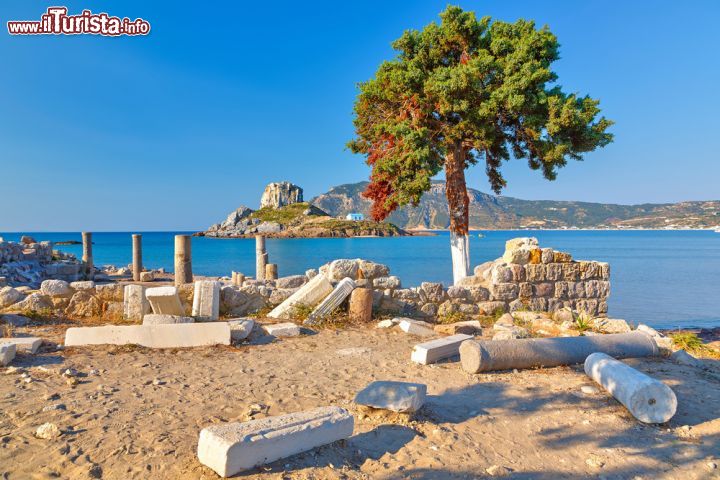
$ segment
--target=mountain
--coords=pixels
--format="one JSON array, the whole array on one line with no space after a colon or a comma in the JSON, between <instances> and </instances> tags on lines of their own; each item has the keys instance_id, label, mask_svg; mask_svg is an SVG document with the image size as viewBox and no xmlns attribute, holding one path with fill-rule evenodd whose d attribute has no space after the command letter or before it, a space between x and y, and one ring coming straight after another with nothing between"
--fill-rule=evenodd
<instances>
[{"instance_id":1,"label":"mountain","mask_svg":"<svg viewBox=\"0 0 720 480\"><path fill-rule=\"evenodd\" d=\"M524 200L510 197L490 195L473 189L468 189L470 200L470 225L472 229L503 229L526 228L551 229L562 228L647 228L651 229L688 228L717 228L720 224L720 201L693 201L670 204L652 204L626 205L568 201L535 200ZM392 214L387 221L405 229L446 229L449 225L449 220L444 181L434 181L429 192L424 195L417 207L403 207ZM311 200L312 204L336 217L343 217L349 213L369 214L371 202L361 196L368 181L337 186Z\"/></svg>"}]
</instances>

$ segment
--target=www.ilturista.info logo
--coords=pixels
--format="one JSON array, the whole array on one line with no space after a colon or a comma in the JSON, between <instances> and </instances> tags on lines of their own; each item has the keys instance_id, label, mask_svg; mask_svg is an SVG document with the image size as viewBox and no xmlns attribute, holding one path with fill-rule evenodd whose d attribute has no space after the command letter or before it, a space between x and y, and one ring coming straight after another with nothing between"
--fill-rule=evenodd
<instances>
[{"instance_id":1,"label":"www.ilturista.info logo","mask_svg":"<svg viewBox=\"0 0 720 480\"><path fill-rule=\"evenodd\" d=\"M150 31L150 23L140 18L132 21L128 18L122 18L110 16L106 13L93 14L90 10L84 10L78 15L67 15L68 7L49 7L46 13L42 15L40 21L7 21L9 35L40 35L44 34L61 35L91 34L109 36L134 35L147 35Z\"/></svg>"}]
</instances>

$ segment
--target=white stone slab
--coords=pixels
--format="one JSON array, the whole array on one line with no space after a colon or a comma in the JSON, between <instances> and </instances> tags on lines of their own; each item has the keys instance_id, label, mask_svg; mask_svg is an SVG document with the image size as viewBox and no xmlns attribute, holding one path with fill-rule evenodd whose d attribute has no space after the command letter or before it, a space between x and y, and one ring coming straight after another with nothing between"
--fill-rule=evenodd
<instances>
[{"instance_id":1,"label":"white stone slab","mask_svg":"<svg viewBox=\"0 0 720 480\"><path fill-rule=\"evenodd\" d=\"M437 362L443 359L454 357L459 355L459 348L461 343L466 340L473 339L474 336L463 334L454 335L416 345L411 354L411 361L425 365Z\"/></svg>"},{"instance_id":2,"label":"white stone slab","mask_svg":"<svg viewBox=\"0 0 720 480\"><path fill-rule=\"evenodd\" d=\"M350 437L353 433L354 423L352 415L347 411L339 407L323 407L314 410L254 420L243 423L233 423L213 425L205 428L200 432L198 447L198 460L223 477L231 476L243 471Z\"/></svg>"},{"instance_id":3,"label":"white stone slab","mask_svg":"<svg viewBox=\"0 0 720 480\"><path fill-rule=\"evenodd\" d=\"M354 401L356 404L400 412L413 412L419 410L424 403L427 391L427 386L423 384L392 381L376 381L371 383L357 394Z\"/></svg>"},{"instance_id":4,"label":"white stone slab","mask_svg":"<svg viewBox=\"0 0 720 480\"><path fill-rule=\"evenodd\" d=\"M201 280L203 281L195 281L194 290L192 311L192 315L201 321L216 321L219 319L220 297L220 290L221 284L217 281Z\"/></svg>"},{"instance_id":5,"label":"white stone slab","mask_svg":"<svg viewBox=\"0 0 720 480\"><path fill-rule=\"evenodd\" d=\"M252 319L240 318L228 320L228 324L230 325L231 333L231 339L234 341L239 341L244 339L248 337L254 327L255 323Z\"/></svg>"},{"instance_id":6,"label":"white stone slab","mask_svg":"<svg viewBox=\"0 0 720 480\"><path fill-rule=\"evenodd\" d=\"M296 336L300 335L300 330L299 326L291 322L287 322L285 323L274 324L268 325L263 325L263 329L270 335L278 337L287 337Z\"/></svg>"},{"instance_id":7,"label":"white stone slab","mask_svg":"<svg viewBox=\"0 0 720 480\"><path fill-rule=\"evenodd\" d=\"M225 322L175 324L165 325L144 325L87 327L69 328L66 333L65 346L99 345L104 344L120 345L135 344L151 348L173 348L206 346L219 344L230 345L230 326Z\"/></svg>"},{"instance_id":8,"label":"white stone slab","mask_svg":"<svg viewBox=\"0 0 720 480\"><path fill-rule=\"evenodd\" d=\"M16 354L16 345L12 343L0 343L0 365L5 366L9 365L11 361L15 358Z\"/></svg>"},{"instance_id":9,"label":"white stone slab","mask_svg":"<svg viewBox=\"0 0 720 480\"><path fill-rule=\"evenodd\" d=\"M311 279L311 280L300 288L288 298L270 312L267 316L270 318L292 318L294 307L298 305L314 306L332 292L333 288L331 284L325 275L319 274Z\"/></svg>"},{"instance_id":10,"label":"white stone slab","mask_svg":"<svg viewBox=\"0 0 720 480\"><path fill-rule=\"evenodd\" d=\"M420 336L433 336L437 333L432 329L425 326L426 322L416 321L408 319L404 319L399 322L399 328L403 331L409 334Z\"/></svg>"},{"instance_id":11,"label":"white stone slab","mask_svg":"<svg viewBox=\"0 0 720 480\"><path fill-rule=\"evenodd\" d=\"M37 337L9 337L7 338L0 338L0 344L5 343L11 343L15 345L17 351L25 351L29 352L33 354L37 352L40 347L42 343L42 339Z\"/></svg>"},{"instance_id":12,"label":"white stone slab","mask_svg":"<svg viewBox=\"0 0 720 480\"><path fill-rule=\"evenodd\" d=\"M150 325L173 324L177 324L194 323L195 319L191 317L187 317L174 315L160 314L146 314L143 318L143 325Z\"/></svg>"},{"instance_id":13,"label":"white stone slab","mask_svg":"<svg viewBox=\"0 0 720 480\"><path fill-rule=\"evenodd\" d=\"M150 305L145 296L145 287L138 285L126 285L123 290L124 297L123 300L123 315L126 320L137 321L142 321L145 315L151 311Z\"/></svg>"},{"instance_id":14,"label":"white stone slab","mask_svg":"<svg viewBox=\"0 0 720 480\"><path fill-rule=\"evenodd\" d=\"M149 302L154 314L166 314L184 316L184 311L177 292L177 288L173 286L165 286L163 287L158 287L148 288L145 293L146 297Z\"/></svg>"}]
</instances>

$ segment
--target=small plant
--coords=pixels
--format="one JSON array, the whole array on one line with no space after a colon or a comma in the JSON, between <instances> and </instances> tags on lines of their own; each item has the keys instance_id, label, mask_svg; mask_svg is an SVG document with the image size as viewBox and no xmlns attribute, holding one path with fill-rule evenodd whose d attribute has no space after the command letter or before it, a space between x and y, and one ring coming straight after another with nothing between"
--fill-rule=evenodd
<instances>
[{"instance_id":1,"label":"small plant","mask_svg":"<svg viewBox=\"0 0 720 480\"><path fill-rule=\"evenodd\" d=\"M680 349L685 350L689 352L701 350L705 348L705 346L702 341L695 333L687 332L681 332L670 335L673 341L674 346Z\"/></svg>"},{"instance_id":2,"label":"small plant","mask_svg":"<svg viewBox=\"0 0 720 480\"><path fill-rule=\"evenodd\" d=\"M262 318L266 317L269 312L272 311L272 307L264 307L262 308L257 310L246 315L249 318ZM229 316L229 311L225 313Z\"/></svg>"},{"instance_id":3,"label":"small plant","mask_svg":"<svg viewBox=\"0 0 720 480\"><path fill-rule=\"evenodd\" d=\"M584 332L592 328L592 318L587 312L583 311L578 314L575 320L577 331Z\"/></svg>"},{"instance_id":4,"label":"small plant","mask_svg":"<svg viewBox=\"0 0 720 480\"><path fill-rule=\"evenodd\" d=\"M460 322L466 320L466 316L462 312L456 311L452 311L443 314L443 315L438 316L439 323L444 324L450 324Z\"/></svg>"},{"instance_id":5,"label":"small plant","mask_svg":"<svg viewBox=\"0 0 720 480\"><path fill-rule=\"evenodd\" d=\"M503 308L498 307L498 308L495 309L492 315L494 321L500 320L499 319L505 312Z\"/></svg>"},{"instance_id":6,"label":"small plant","mask_svg":"<svg viewBox=\"0 0 720 480\"><path fill-rule=\"evenodd\" d=\"M46 319L50 319L53 317L53 313L52 309L48 308L42 308L39 310L29 309L22 311L22 315L35 321Z\"/></svg>"},{"instance_id":7,"label":"small plant","mask_svg":"<svg viewBox=\"0 0 720 480\"><path fill-rule=\"evenodd\" d=\"M293 307L292 312L292 316L294 319L303 320L307 319L312 312L313 308L307 305L303 304L298 304Z\"/></svg>"}]
</instances>

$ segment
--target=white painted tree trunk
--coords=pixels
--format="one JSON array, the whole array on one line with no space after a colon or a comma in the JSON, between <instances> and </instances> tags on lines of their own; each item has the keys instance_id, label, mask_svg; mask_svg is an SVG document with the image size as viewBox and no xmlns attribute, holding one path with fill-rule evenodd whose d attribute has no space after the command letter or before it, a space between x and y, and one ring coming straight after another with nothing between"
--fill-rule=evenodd
<instances>
[{"instance_id":1,"label":"white painted tree trunk","mask_svg":"<svg viewBox=\"0 0 720 480\"><path fill-rule=\"evenodd\" d=\"M458 285L460 281L468 276L470 266L469 249L469 234L459 235L451 230L450 234L451 242L451 251L453 270L453 279L454 285Z\"/></svg>"}]
</instances>

